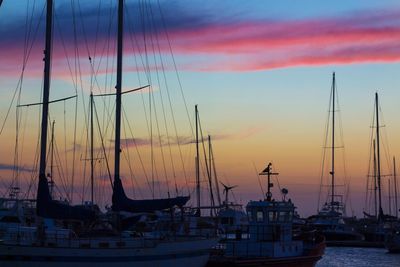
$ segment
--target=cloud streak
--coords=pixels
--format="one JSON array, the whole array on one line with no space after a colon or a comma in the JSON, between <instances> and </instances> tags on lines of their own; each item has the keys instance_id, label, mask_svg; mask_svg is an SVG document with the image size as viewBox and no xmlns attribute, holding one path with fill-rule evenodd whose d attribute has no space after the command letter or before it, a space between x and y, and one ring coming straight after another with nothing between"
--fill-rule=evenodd
<instances>
[{"instance_id":1,"label":"cloud streak","mask_svg":"<svg viewBox=\"0 0 400 267\"><path fill-rule=\"evenodd\" d=\"M195 144L195 139L191 136L185 136L171 137L167 138L164 134L159 140L158 136L153 138L153 142L148 138L129 138L121 139L121 143L122 147L141 146L149 146L152 144L155 146L165 146L172 145L174 146L179 144L184 145ZM240 139L245 139L261 132L266 129L263 127L251 127L244 129L235 133L217 134L211 136L213 141L218 140ZM207 137L208 136L204 135L204 142L207 142ZM114 142L111 139L110 142ZM159 142L161 138L161 143Z\"/></svg>"},{"instance_id":2,"label":"cloud streak","mask_svg":"<svg viewBox=\"0 0 400 267\"><path fill-rule=\"evenodd\" d=\"M13 165L14 164L6 164L0 163L0 170L12 171L17 170L25 172L33 172L33 169L29 167Z\"/></svg>"},{"instance_id":3,"label":"cloud streak","mask_svg":"<svg viewBox=\"0 0 400 267\"><path fill-rule=\"evenodd\" d=\"M218 14L191 13L182 6L169 7L168 2L160 2L168 4L161 6L162 13L156 3L144 5L130 2L127 7L125 34L125 53L128 57L145 53L149 55L160 53L168 55L170 40L175 54L185 56L193 56L191 62L182 64L185 70L198 71L255 71L296 66L314 66L319 65L382 62L400 62L400 9L374 11L362 10L358 13L326 18L311 18L299 20L254 19L242 17L229 20L218 18ZM60 5L56 11L54 65L57 74L66 76L69 72L61 68L65 68L67 53L72 61L74 57L86 59L90 56L99 58L100 55L114 57L116 29L115 6L105 5L98 10L88 6L82 6L82 21L74 32L67 5ZM1 74L14 71L10 66L20 64L22 57L18 55L23 51L23 21L15 21L16 25L1 28L0 35L8 37L0 40ZM35 63L36 75L41 76L42 54L36 52L42 50L43 29L38 31L39 38L34 44L32 59ZM132 71L149 69L153 70L162 68L159 61L140 63L138 67L130 60L125 60L126 70ZM111 72L107 69L99 63L98 68L99 73ZM35 18L36 24L42 27L44 23L38 24L39 18ZM163 29L168 28L169 40ZM151 12L152 16L146 16L146 12ZM83 74L87 74L91 71L87 69ZM175 15L178 11L180 17Z\"/></svg>"}]
</instances>

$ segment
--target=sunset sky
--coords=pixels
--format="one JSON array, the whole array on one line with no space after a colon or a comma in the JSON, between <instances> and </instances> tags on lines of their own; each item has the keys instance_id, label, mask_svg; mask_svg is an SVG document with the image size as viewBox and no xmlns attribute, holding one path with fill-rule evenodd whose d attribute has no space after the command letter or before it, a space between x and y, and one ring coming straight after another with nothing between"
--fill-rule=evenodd
<instances>
[{"instance_id":1,"label":"sunset sky","mask_svg":"<svg viewBox=\"0 0 400 267\"><path fill-rule=\"evenodd\" d=\"M203 133L212 135L215 161L220 181L239 186L234 192L237 201L246 204L248 200L262 197L254 165L259 172L271 161L279 174L279 186L289 188L289 196L298 207L301 215L311 215L317 208L323 146L333 72L336 72L343 140L338 137L337 142L344 145L344 149L338 149L338 182L344 184L341 162L345 161L350 188L347 214L361 215L364 205L370 150L371 131L375 92L379 93L383 124L383 147L389 148L382 153L383 174L392 173L392 156L400 158L400 2L396 0L316 1L270 0L182 1L136 1L126 0L123 91L150 84L152 89L124 96L123 141L123 159L131 161L131 170L126 162L122 163L122 177L130 196L142 197L163 196L169 191L174 195L175 179L181 195L193 190L195 148L193 144L194 105L198 103ZM74 179L74 203L87 198L88 170L86 149L88 100L91 89L95 94L112 92L115 85L116 0L91 1L55 0L52 88L49 99L63 98L77 94L78 98L50 105L50 119L56 121L55 131L59 160L56 168L63 169L63 178L53 175L61 193ZM0 124L6 120L0 136L0 194L5 194L12 181L14 164L20 166L20 182L25 188L34 175L36 148L38 140L39 106L16 108L16 104L40 103L42 83L45 18L45 1L18 1L4 0L0 10ZM106 151L113 146L113 97L95 98ZM96 190L99 203L109 205L110 188L100 141L100 134L96 132L96 152L100 157L96 177ZM16 114L19 119L18 149L15 150L16 130ZM387 177L384 177L384 198L387 202ZM25 57L26 63L21 87L19 82ZM274 198L281 198L275 181ZM112 152L108 157L112 174ZM129 183L132 172L137 180ZM74 137L75 111L77 132Z\"/></svg>"}]
</instances>

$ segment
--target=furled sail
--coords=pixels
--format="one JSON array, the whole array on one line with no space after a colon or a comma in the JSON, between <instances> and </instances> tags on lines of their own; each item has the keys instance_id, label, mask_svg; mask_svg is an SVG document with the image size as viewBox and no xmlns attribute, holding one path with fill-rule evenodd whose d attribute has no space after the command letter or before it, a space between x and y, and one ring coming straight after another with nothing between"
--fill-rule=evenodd
<instances>
[{"instance_id":1,"label":"furled sail","mask_svg":"<svg viewBox=\"0 0 400 267\"><path fill-rule=\"evenodd\" d=\"M96 214L94 210L85 207L79 206L72 206L66 203L52 199L49 190L47 178L42 175L39 178L39 184L37 194L37 215L41 217L54 219L67 220L81 220L86 221L93 220Z\"/></svg>"},{"instance_id":2,"label":"furled sail","mask_svg":"<svg viewBox=\"0 0 400 267\"><path fill-rule=\"evenodd\" d=\"M134 200L127 197L124 191L122 183L120 178L115 178L114 183L112 199L112 210L115 211L138 212L151 212L168 209L176 206L181 207L187 203L190 198L189 196L184 196L171 198L161 199L152 199Z\"/></svg>"}]
</instances>

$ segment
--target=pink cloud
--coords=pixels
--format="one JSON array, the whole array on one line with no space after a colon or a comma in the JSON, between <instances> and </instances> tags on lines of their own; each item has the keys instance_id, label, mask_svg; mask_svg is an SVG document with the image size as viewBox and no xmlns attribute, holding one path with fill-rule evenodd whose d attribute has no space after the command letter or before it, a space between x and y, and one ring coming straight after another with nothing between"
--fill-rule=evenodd
<instances>
[{"instance_id":1,"label":"pink cloud","mask_svg":"<svg viewBox=\"0 0 400 267\"><path fill-rule=\"evenodd\" d=\"M191 63L183 66L185 70L204 71L253 71L296 66L314 66L319 65L382 62L400 62L400 10L393 11L365 12L361 14L354 14L350 16L292 21L246 21L227 23L213 23L192 29L188 27L176 28L169 33L175 55L194 56ZM93 55L94 47L97 47L97 64L101 55L106 56L113 56L114 50L104 51L106 36L99 36L96 46L95 40L89 39L87 44L82 41L76 51L72 43L66 41L65 51L60 41L55 42L54 65L54 76L70 76L66 61L66 53L73 64L76 53L84 67L81 71L85 75L90 74L87 47ZM2 42L10 49L0 48L0 56L3 60L0 64L1 75L6 75L19 72L14 66L21 66L22 56L22 48L17 46ZM30 61L33 71L30 75L38 76L42 74L42 56L40 42L36 41ZM145 49L142 38L134 44L140 47L132 48L131 36L126 36L125 55L132 56ZM169 46L165 33L155 32L151 37L157 37L160 53L169 53ZM144 66L136 67L132 60L125 60L125 70L130 71L144 71ZM111 72L111 68L105 69L104 61L94 68L100 73ZM150 70L162 69L159 62L150 62Z\"/></svg>"}]
</instances>

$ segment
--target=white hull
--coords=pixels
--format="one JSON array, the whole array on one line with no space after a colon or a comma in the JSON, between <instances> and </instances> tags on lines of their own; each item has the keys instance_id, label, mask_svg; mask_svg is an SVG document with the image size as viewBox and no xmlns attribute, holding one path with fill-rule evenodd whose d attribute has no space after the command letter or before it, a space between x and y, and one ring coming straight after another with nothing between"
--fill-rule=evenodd
<instances>
[{"instance_id":1,"label":"white hull","mask_svg":"<svg viewBox=\"0 0 400 267\"><path fill-rule=\"evenodd\" d=\"M10 245L0 244L0 266L5 267L72 267L78 267L82 266L87 267L132 267L155 267L173 266L192 267L204 267L209 259L209 249L216 244L216 240L192 240L188 241L168 242L162 242L153 247L141 248L93 248L41 247Z\"/></svg>"}]
</instances>

